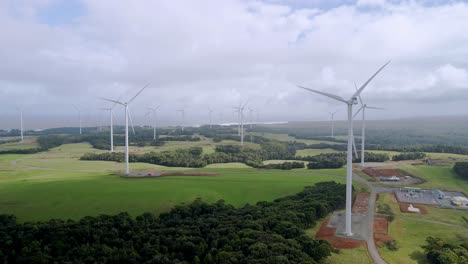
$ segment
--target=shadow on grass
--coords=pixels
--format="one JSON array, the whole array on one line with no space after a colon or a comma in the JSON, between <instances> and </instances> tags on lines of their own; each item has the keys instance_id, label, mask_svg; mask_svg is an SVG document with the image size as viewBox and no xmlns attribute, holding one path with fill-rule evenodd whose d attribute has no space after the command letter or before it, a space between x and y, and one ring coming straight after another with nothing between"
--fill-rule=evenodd
<instances>
[{"instance_id":1,"label":"shadow on grass","mask_svg":"<svg viewBox=\"0 0 468 264\"><path fill-rule=\"evenodd\" d=\"M411 259L415 260L419 264L425 264L429 263L427 259L425 254L422 251L418 250L413 252L410 254Z\"/></svg>"}]
</instances>

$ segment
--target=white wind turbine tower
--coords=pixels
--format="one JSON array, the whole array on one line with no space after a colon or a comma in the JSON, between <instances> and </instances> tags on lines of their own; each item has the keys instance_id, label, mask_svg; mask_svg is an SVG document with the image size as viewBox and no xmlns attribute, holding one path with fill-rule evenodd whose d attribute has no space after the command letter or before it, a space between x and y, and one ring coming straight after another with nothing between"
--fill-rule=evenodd
<instances>
[{"instance_id":1,"label":"white wind turbine tower","mask_svg":"<svg viewBox=\"0 0 468 264\"><path fill-rule=\"evenodd\" d=\"M247 101L242 107L241 103L240 106L236 108L237 110L235 111L239 113L240 121L240 132L241 146L243 146L244 142L244 126L243 122L244 114L244 110L248 103Z\"/></svg>"},{"instance_id":2,"label":"white wind turbine tower","mask_svg":"<svg viewBox=\"0 0 468 264\"><path fill-rule=\"evenodd\" d=\"M212 116L213 110L210 108L208 108L209 112L209 121L210 129L212 129Z\"/></svg>"},{"instance_id":3,"label":"white wind turbine tower","mask_svg":"<svg viewBox=\"0 0 468 264\"><path fill-rule=\"evenodd\" d=\"M385 110L384 108L368 106L368 105L364 103L360 95L358 97L361 104L361 108L354 114L353 118L354 118L358 115L361 110L362 112L362 127L361 146L361 167L364 167L365 165L365 128L366 130L365 121L365 113L366 109L370 109Z\"/></svg>"},{"instance_id":4,"label":"white wind turbine tower","mask_svg":"<svg viewBox=\"0 0 468 264\"><path fill-rule=\"evenodd\" d=\"M249 111L250 127L250 129L252 129L254 121L253 118L253 114L254 110L253 109L249 107L248 109Z\"/></svg>"},{"instance_id":5,"label":"white wind turbine tower","mask_svg":"<svg viewBox=\"0 0 468 264\"><path fill-rule=\"evenodd\" d=\"M114 152L114 148L113 131L113 121L114 117L113 114L113 110L117 103L114 103L112 107L106 108L100 108L103 110L109 111L110 115L110 134L111 152ZM121 99L120 97L116 100L119 101Z\"/></svg>"},{"instance_id":6,"label":"white wind turbine tower","mask_svg":"<svg viewBox=\"0 0 468 264\"><path fill-rule=\"evenodd\" d=\"M238 121L237 120L238 124L238 135L241 136L241 114L239 110L241 107L241 102L238 107L235 106L232 108L237 109L233 112L238 113L237 117Z\"/></svg>"},{"instance_id":7,"label":"white wind turbine tower","mask_svg":"<svg viewBox=\"0 0 468 264\"><path fill-rule=\"evenodd\" d=\"M347 163L346 198L346 203L345 226L345 236L351 236L353 235L351 227L351 217L352 195L352 153L353 131L353 117L352 106L357 104L357 97L364 89L375 76L385 67L391 62L389 61L386 63L352 95L350 99L346 100L339 96L324 92L304 87L298 85L298 87L306 90L326 96L344 103L347 105L348 119L348 132L347 155Z\"/></svg>"},{"instance_id":8,"label":"white wind turbine tower","mask_svg":"<svg viewBox=\"0 0 468 264\"><path fill-rule=\"evenodd\" d=\"M143 90L149 86L149 84L147 84L133 97L127 102L122 102L119 100L114 100L103 98L101 98L101 99L112 102L124 106L125 110L125 153L126 171L126 175L129 175L130 171L129 166L129 142L128 138L129 134L129 114L130 116L129 109L129 105ZM133 124L132 127L133 129Z\"/></svg>"},{"instance_id":9,"label":"white wind turbine tower","mask_svg":"<svg viewBox=\"0 0 468 264\"><path fill-rule=\"evenodd\" d=\"M331 122L332 126L331 133L331 137L334 138L334 118L335 114L339 111L334 111L336 112L329 112L329 113L331 117Z\"/></svg>"},{"instance_id":10,"label":"white wind turbine tower","mask_svg":"<svg viewBox=\"0 0 468 264\"><path fill-rule=\"evenodd\" d=\"M23 117L23 107L18 107L17 109L20 113L20 132L21 142L25 141L24 140L24 134Z\"/></svg>"},{"instance_id":11,"label":"white wind turbine tower","mask_svg":"<svg viewBox=\"0 0 468 264\"><path fill-rule=\"evenodd\" d=\"M181 128L183 132L184 129L185 121L185 109L180 109L176 111L181 112L182 120Z\"/></svg>"},{"instance_id":12,"label":"white wind turbine tower","mask_svg":"<svg viewBox=\"0 0 468 264\"><path fill-rule=\"evenodd\" d=\"M153 139L156 140L157 132L156 133L157 127L157 111L160 107L162 105L158 105L158 106L153 108L149 107L147 107L148 110L153 113L154 120L153 129Z\"/></svg>"},{"instance_id":13,"label":"white wind turbine tower","mask_svg":"<svg viewBox=\"0 0 468 264\"><path fill-rule=\"evenodd\" d=\"M81 136L82 132L82 118L81 114L82 112L80 108L73 104L73 107L77 110L79 117L79 133Z\"/></svg>"}]
</instances>

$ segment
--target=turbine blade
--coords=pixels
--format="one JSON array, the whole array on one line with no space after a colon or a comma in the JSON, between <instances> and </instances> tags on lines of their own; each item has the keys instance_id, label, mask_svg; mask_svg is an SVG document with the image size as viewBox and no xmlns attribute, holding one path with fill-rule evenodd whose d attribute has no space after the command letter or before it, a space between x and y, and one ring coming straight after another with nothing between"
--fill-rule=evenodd
<instances>
[{"instance_id":1,"label":"turbine blade","mask_svg":"<svg viewBox=\"0 0 468 264\"><path fill-rule=\"evenodd\" d=\"M297 87L310 91L316 93L332 98L339 101L347 103L347 101L342 98L342 97L335 95L324 92L318 91L319 90L314 90L309 88L298 85L297 86Z\"/></svg>"},{"instance_id":2,"label":"turbine blade","mask_svg":"<svg viewBox=\"0 0 468 264\"><path fill-rule=\"evenodd\" d=\"M353 120L357 115L363 108L364 107L362 107L360 108L359 108L357 112L353 115Z\"/></svg>"},{"instance_id":3,"label":"turbine blade","mask_svg":"<svg viewBox=\"0 0 468 264\"><path fill-rule=\"evenodd\" d=\"M370 109L385 110L387 109L384 108L376 107L368 106L366 108Z\"/></svg>"},{"instance_id":4,"label":"turbine blade","mask_svg":"<svg viewBox=\"0 0 468 264\"><path fill-rule=\"evenodd\" d=\"M389 60L388 62L383 65L378 71L371 76L371 78L366 81L353 96L353 97L357 97L364 89L377 74L387 66L390 62Z\"/></svg>"},{"instance_id":5,"label":"turbine blade","mask_svg":"<svg viewBox=\"0 0 468 264\"><path fill-rule=\"evenodd\" d=\"M133 123L132 116L130 112L130 108L128 107L127 106L128 116L129 114L129 119L133 133L135 136L135 132Z\"/></svg>"},{"instance_id":6,"label":"turbine blade","mask_svg":"<svg viewBox=\"0 0 468 264\"><path fill-rule=\"evenodd\" d=\"M114 103L111 108L112 109L118 104L115 102ZM120 101L122 96L118 96L120 97L115 101Z\"/></svg>"},{"instance_id":7,"label":"turbine blade","mask_svg":"<svg viewBox=\"0 0 468 264\"><path fill-rule=\"evenodd\" d=\"M128 104L130 104L143 90L148 87L150 83L146 84L132 99L128 101Z\"/></svg>"},{"instance_id":8,"label":"turbine blade","mask_svg":"<svg viewBox=\"0 0 468 264\"><path fill-rule=\"evenodd\" d=\"M115 103L116 104L125 105L123 103L115 100L105 98L99 97L98 96L99 99Z\"/></svg>"},{"instance_id":9,"label":"turbine blade","mask_svg":"<svg viewBox=\"0 0 468 264\"><path fill-rule=\"evenodd\" d=\"M354 153L356 158L358 158L358 156L356 148L355 140L354 133L352 136L352 142Z\"/></svg>"}]
</instances>

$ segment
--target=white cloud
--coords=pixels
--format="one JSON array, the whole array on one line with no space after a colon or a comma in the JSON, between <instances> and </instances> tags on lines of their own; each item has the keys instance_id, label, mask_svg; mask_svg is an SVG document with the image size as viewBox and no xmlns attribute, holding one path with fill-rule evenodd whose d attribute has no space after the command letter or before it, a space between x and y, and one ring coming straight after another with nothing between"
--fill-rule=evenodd
<instances>
[{"instance_id":1,"label":"white cloud","mask_svg":"<svg viewBox=\"0 0 468 264\"><path fill-rule=\"evenodd\" d=\"M250 99L252 107L262 108L262 115L277 119L322 118L335 103L299 90L292 84L299 83L347 96L354 92L353 81L360 85L389 58L393 61L366 89L363 95L367 100L388 104L382 97L419 101L423 93L425 100L438 100L445 97L449 109L454 113L463 113L462 109L449 106L455 92L467 89L468 49L468 36L465 32L468 21L468 5L464 3L451 3L427 6L414 1L403 1L397 4L383 1L362 1L324 9L293 6L277 0L274 4L258 1L233 0L175 1L143 1L133 2L105 0L98 1L84 0L85 13L66 25L46 25L34 17L51 3L9 0L0 4L0 58L5 62L0 67L1 110L7 109L19 100L32 104L38 97L29 98L31 89L42 95L48 106L41 109L46 113L55 113L59 107L63 113L74 111L60 108L73 102L94 106L99 104L95 96L127 97L149 80L153 84L138 101L139 105L162 103L166 106L162 113L169 117L177 115L174 109L185 104L195 110L191 116L197 117L196 109L200 109L199 117L206 116L205 108L228 109L241 100ZM386 115L411 115L402 108ZM142 113L138 106L134 106L134 114ZM380 6L383 8L362 8L365 6ZM304 115L311 111L312 116Z\"/></svg>"}]
</instances>

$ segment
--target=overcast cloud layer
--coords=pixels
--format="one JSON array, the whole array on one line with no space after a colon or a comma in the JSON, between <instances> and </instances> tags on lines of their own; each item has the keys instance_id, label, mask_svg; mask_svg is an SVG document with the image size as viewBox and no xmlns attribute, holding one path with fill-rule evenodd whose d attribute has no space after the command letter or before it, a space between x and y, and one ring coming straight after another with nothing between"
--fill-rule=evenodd
<instances>
[{"instance_id":1,"label":"overcast cloud layer","mask_svg":"<svg viewBox=\"0 0 468 264\"><path fill-rule=\"evenodd\" d=\"M149 0L131 1L99 0L2 0L0 4L0 128L17 127L14 117L17 106L24 106L26 128L42 128L48 126L76 125L77 115L72 103L86 109L84 115L89 125L104 124L106 116L98 107L110 106L96 98L103 97L128 99L147 82L152 83L132 105L132 113L139 124L145 122L145 107L161 104L160 118L166 124L180 124L180 116L176 109L187 108L187 120L192 124L207 123L208 107L214 108L214 122L233 122L235 118L232 107L249 99L249 106L260 111L261 120L325 120L330 111L341 110L338 118L344 118L345 106L295 87L296 83L348 97L354 92L354 81L360 86L387 60L392 62L364 91L363 98L368 104L388 108L384 113L369 113L370 118L397 118L424 115L465 114L468 95L468 3L456 1L397 1L373 0L345 1L281 1L204 0L200 1ZM121 121L123 110L116 108Z\"/></svg>"}]
</instances>

